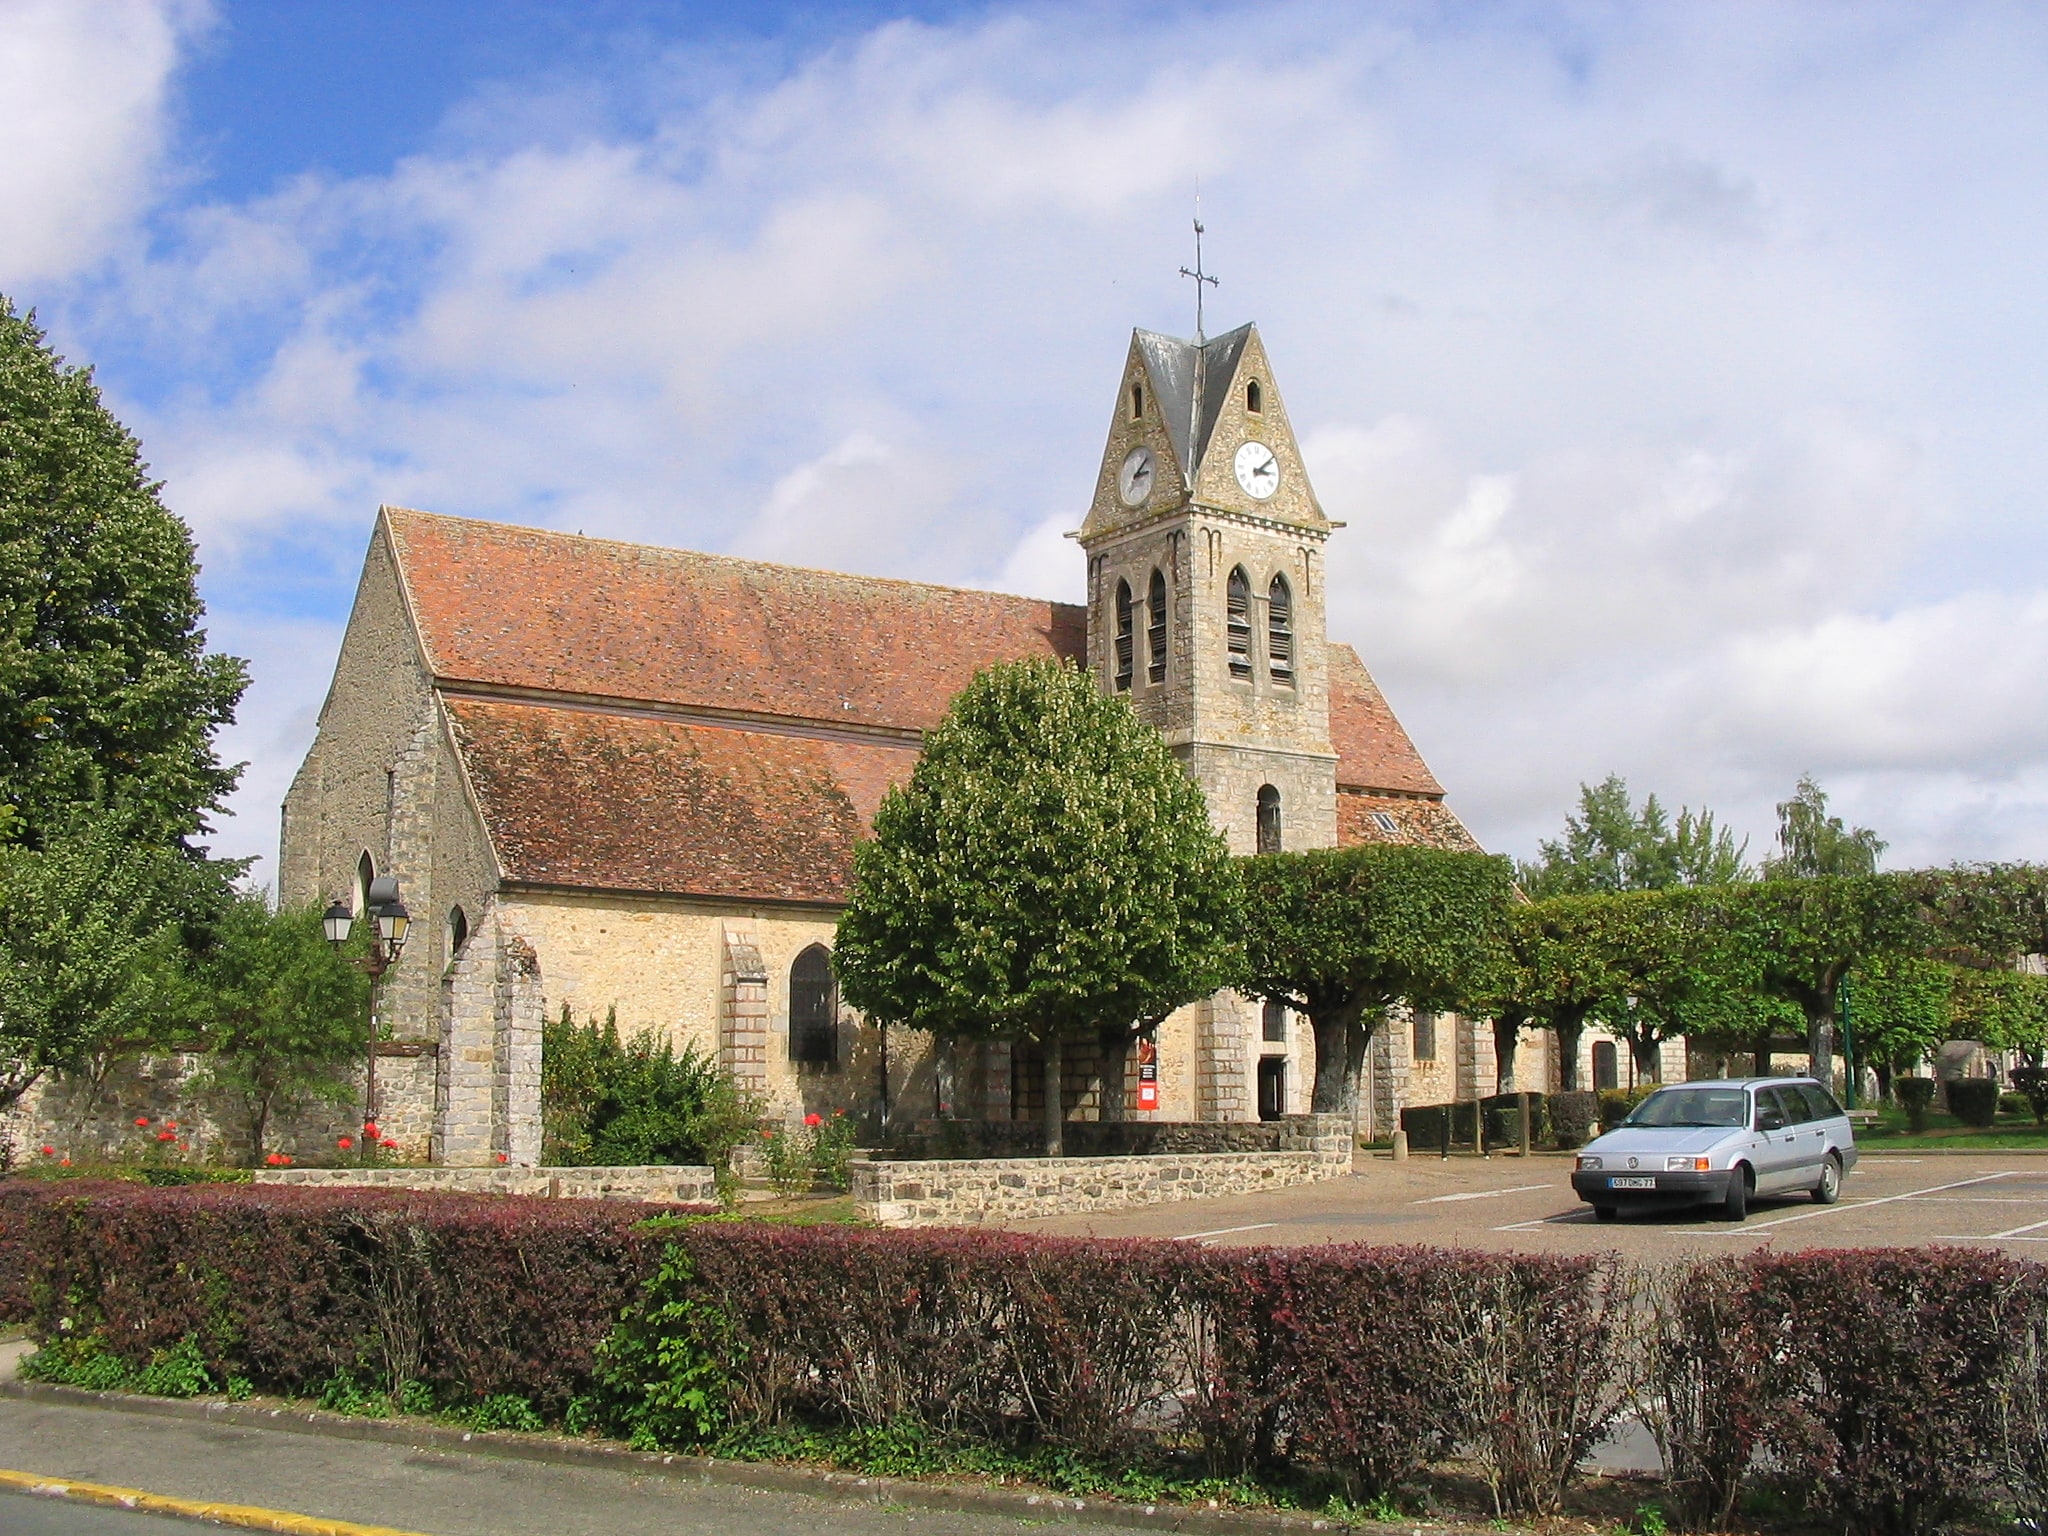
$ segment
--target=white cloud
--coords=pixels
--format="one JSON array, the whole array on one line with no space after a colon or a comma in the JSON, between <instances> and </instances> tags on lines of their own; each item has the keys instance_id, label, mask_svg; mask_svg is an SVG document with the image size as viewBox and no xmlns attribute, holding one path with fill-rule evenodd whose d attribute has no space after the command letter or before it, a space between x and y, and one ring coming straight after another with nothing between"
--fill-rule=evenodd
<instances>
[{"instance_id":1,"label":"white cloud","mask_svg":"<svg viewBox=\"0 0 2048 1536\"><path fill-rule=\"evenodd\" d=\"M0 287L19 296L25 285L67 277L105 258L146 210L162 175L168 86L182 49L210 21L211 7L202 0L0 0L0 209Z\"/></svg>"}]
</instances>

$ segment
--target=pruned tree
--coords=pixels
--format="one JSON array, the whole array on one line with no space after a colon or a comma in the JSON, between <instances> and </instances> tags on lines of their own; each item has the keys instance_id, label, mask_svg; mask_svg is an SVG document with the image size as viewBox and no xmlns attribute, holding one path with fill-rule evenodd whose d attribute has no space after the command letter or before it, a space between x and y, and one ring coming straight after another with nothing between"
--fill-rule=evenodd
<instances>
[{"instance_id":1,"label":"pruned tree","mask_svg":"<svg viewBox=\"0 0 2048 1536\"><path fill-rule=\"evenodd\" d=\"M856 848L853 890L838 929L835 963L846 1000L872 1018L954 1037L1034 1041L1044 1047L1048 1153L1063 1147L1060 1080L1064 1042L1085 1037L1128 1042L1178 1008L1230 983L1238 967L1236 875L1199 788L1153 729L1071 664L1031 660L996 665L975 676L930 735L909 783L884 797L871 839Z\"/></svg>"},{"instance_id":2,"label":"pruned tree","mask_svg":"<svg viewBox=\"0 0 2048 1536\"><path fill-rule=\"evenodd\" d=\"M1889 1095L1893 1078L1932 1054L1949 1035L1956 973L1952 966L1919 954L1874 955L1859 964L1845 981L1840 996L1851 1016L1852 1072L1868 1065L1877 1072L1880 1095Z\"/></svg>"},{"instance_id":3,"label":"pruned tree","mask_svg":"<svg viewBox=\"0 0 2048 1536\"><path fill-rule=\"evenodd\" d=\"M33 323L0 295L0 802L19 813L18 838L35 848L60 832L79 807L118 807L137 840L168 846L200 833L240 772L218 762L214 733L229 721L248 680L243 662L206 651L194 548L189 528L164 506L132 436L104 409L89 370L65 367Z\"/></svg>"},{"instance_id":4,"label":"pruned tree","mask_svg":"<svg viewBox=\"0 0 2048 1536\"><path fill-rule=\"evenodd\" d=\"M1245 990L1294 1008L1311 1020L1318 1059L1311 1105L1316 1112L1348 1112L1354 1104L1367 1045L1388 1007L1398 1002L1425 1009L1465 1010L1501 994L1513 873L1505 858L1394 844L1264 855L1244 860Z\"/></svg>"},{"instance_id":5,"label":"pruned tree","mask_svg":"<svg viewBox=\"0 0 2048 1536\"><path fill-rule=\"evenodd\" d=\"M1482 1004L1498 1020L1512 1020L1516 1029L1548 1028L1558 1043L1560 1090L1577 1091L1579 1048L1587 1022L1609 1010L1624 993L1622 980L1608 969L1609 953L1591 942L1604 908L1598 897L1562 896L1514 905L1507 923L1508 962L1500 974L1500 992Z\"/></svg>"}]
</instances>

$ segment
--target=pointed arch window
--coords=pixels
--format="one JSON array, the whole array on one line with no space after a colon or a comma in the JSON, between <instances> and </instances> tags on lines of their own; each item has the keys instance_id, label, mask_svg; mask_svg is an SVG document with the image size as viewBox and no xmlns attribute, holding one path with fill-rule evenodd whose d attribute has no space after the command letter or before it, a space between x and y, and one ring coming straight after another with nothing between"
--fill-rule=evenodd
<instances>
[{"instance_id":1,"label":"pointed arch window","mask_svg":"<svg viewBox=\"0 0 2048 1536\"><path fill-rule=\"evenodd\" d=\"M1130 387L1130 416L1133 421L1142 417L1144 404L1144 385L1140 382L1133 382Z\"/></svg>"},{"instance_id":2,"label":"pointed arch window","mask_svg":"<svg viewBox=\"0 0 2048 1536\"><path fill-rule=\"evenodd\" d=\"M789 1057L792 1062L835 1065L838 1059L837 990L827 947L816 943L798 954L790 973L789 1014Z\"/></svg>"},{"instance_id":3,"label":"pointed arch window","mask_svg":"<svg viewBox=\"0 0 2048 1536\"><path fill-rule=\"evenodd\" d=\"M360 916L367 912L368 894L376 879L376 868L371 854L366 850L360 854L356 872L356 884L353 892L352 909L354 915Z\"/></svg>"},{"instance_id":4,"label":"pointed arch window","mask_svg":"<svg viewBox=\"0 0 2048 1536\"><path fill-rule=\"evenodd\" d=\"M1167 586L1162 572L1155 568L1150 575L1147 599L1147 622L1148 682L1153 685L1164 684L1167 676Z\"/></svg>"},{"instance_id":5,"label":"pointed arch window","mask_svg":"<svg viewBox=\"0 0 2048 1536\"><path fill-rule=\"evenodd\" d=\"M1257 798L1256 827L1256 851L1261 854L1282 852L1282 820L1280 791L1270 784L1260 787Z\"/></svg>"},{"instance_id":6,"label":"pointed arch window","mask_svg":"<svg viewBox=\"0 0 2048 1536\"><path fill-rule=\"evenodd\" d=\"M1251 592L1249 579L1243 567L1239 566L1232 569L1227 581L1226 598L1226 627L1229 672L1232 677L1249 680L1252 675L1250 606Z\"/></svg>"},{"instance_id":7,"label":"pointed arch window","mask_svg":"<svg viewBox=\"0 0 2048 1536\"><path fill-rule=\"evenodd\" d=\"M1115 689L1120 692L1128 691L1132 687L1134 664L1134 606L1132 592L1128 582L1120 579L1117 584L1115 599Z\"/></svg>"},{"instance_id":8,"label":"pointed arch window","mask_svg":"<svg viewBox=\"0 0 2048 1536\"><path fill-rule=\"evenodd\" d=\"M1262 412L1262 387L1257 379L1247 381L1245 396L1246 411L1255 414Z\"/></svg>"},{"instance_id":9,"label":"pointed arch window","mask_svg":"<svg viewBox=\"0 0 2048 1536\"><path fill-rule=\"evenodd\" d=\"M450 965L459 957L466 946L470 935L470 926L464 907L455 904L450 910L447 922L446 945L446 959Z\"/></svg>"},{"instance_id":10,"label":"pointed arch window","mask_svg":"<svg viewBox=\"0 0 2048 1536\"><path fill-rule=\"evenodd\" d=\"M1269 587L1267 620L1269 673L1275 683L1291 687L1294 680L1294 638L1292 620L1291 591L1284 577L1275 574Z\"/></svg>"}]
</instances>

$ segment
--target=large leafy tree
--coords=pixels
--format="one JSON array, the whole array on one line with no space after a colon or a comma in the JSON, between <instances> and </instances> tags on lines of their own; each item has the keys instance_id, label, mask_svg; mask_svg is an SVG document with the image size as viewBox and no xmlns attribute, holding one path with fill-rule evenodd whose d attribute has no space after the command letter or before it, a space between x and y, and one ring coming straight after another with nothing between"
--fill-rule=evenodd
<instances>
[{"instance_id":1,"label":"large leafy tree","mask_svg":"<svg viewBox=\"0 0 2048 1536\"><path fill-rule=\"evenodd\" d=\"M230 719L247 682L243 662L205 651L193 544L188 528L164 506L132 437L104 407L88 370L64 366L32 321L0 295L0 801L19 812L19 838L38 847L82 805L119 806L142 841L167 844L198 834L236 780L238 770L219 763L211 738Z\"/></svg>"},{"instance_id":2,"label":"large leafy tree","mask_svg":"<svg viewBox=\"0 0 2048 1536\"><path fill-rule=\"evenodd\" d=\"M369 983L366 973L326 941L318 907L272 909L262 892L238 892L213 922L201 965L200 1042L207 1050L198 1085L225 1103L242 1130L251 1163L262 1162L272 1119L318 1102L346 1103L353 1091L351 1073L367 1045Z\"/></svg>"},{"instance_id":3,"label":"large leafy tree","mask_svg":"<svg viewBox=\"0 0 2048 1536\"><path fill-rule=\"evenodd\" d=\"M1501 973L1508 962L1506 927L1513 880L1507 860L1480 854L1388 844L1345 849L1262 855L1244 861L1245 989L1281 1002L1308 1016L1316 1039L1317 1065L1311 1105L1316 1112L1346 1112L1353 1104L1369 1038L1390 1005L1403 1002L1418 1008L1464 1010L1502 993Z\"/></svg>"},{"instance_id":4,"label":"large leafy tree","mask_svg":"<svg viewBox=\"0 0 2048 1536\"><path fill-rule=\"evenodd\" d=\"M1765 879L1790 879L1874 874L1887 843L1869 828L1847 826L1841 817L1828 815L1828 797L1811 775L1802 775L1791 798L1777 805L1779 854L1764 861L1763 872Z\"/></svg>"},{"instance_id":5,"label":"large leafy tree","mask_svg":"<svg viewBox=\"0 0 2048 1536\"><path fill-rule=\"evenodd\" d=\"M1517 1040L1524 1029L1543 1028L1553 1032L1558 1048L1561 1091L1578 1090L1579 1047L1588 1021L1615 1012L1626 993L1626 978L1613 969L1611 948L1596 942L1609 904L1602 896L1558 896L1516 905L1510 913L1507 930L1509 962L1501 973L1501 992L1483 1004L1496 1018L1496 1051Z\"/></svg>"},{"instance_id":6,"label":"large leafy tree","mask_svg":"<svg viewBox=\"0 0 2048 1536\"><path fill-rule=\"evenodd\" d=\"M1519 866L1518 879L1527 895L1538 897L1723 884L1747 878L1746 842L1738 844L1730 831L1717 825L1713 812L1682 807L1675 823L1654 793L1636 808L1623 778L1612 774L1598 786L1581 784L1578 814L1567 816L1563 837L1540 843L1538 860Z\"/></svg>"},{"instance_id":7,"label":"large leafy tree","mask_svg":"<svg viewBox=\"0 0 2048 1536\"><path fill-rule=\"evenodd\" d=\"M47 1072L58 1071L105 1075L107 1061L120 1052L179 1037L189 1025L195 996L189 965L186 927L207 902L210 871L179 853L133 840L122 820L105 817L74 821L54 832L40 849L18 844L0 847L0 1111L13 1103Z\"/></svg>"},{"instance_id":8,"label":"large leafy tree","mask_svg":"<svg viewBox=\"0 0 2048 1536\"><path fill-rule=\"evenodd\" d=\"M1122 1042L1232 980L1238 961L1234 870L1199 789L1156 732L1072 665L1029 659L990 667L971 681L930 736L910 782L884 798L871 839L856 848L853 891L839 925L835 961L846 1000L873 1018L959 1037L1035 1041L1044 1047L1048 1151L1062 1148L1061 1062L1064 1042L1084 1037Z\"/></svg>"},{"instance_id":9,"label":"large leafy tree","mask_svg":"<svg viewBox=\"0 0 2048 1536\"><path fill-rule=\"evenodd\" d=\"M1840 998L1850 1022L1849 1036L1854 1048L1852 1067L1873 1066L1878 1076L1880 1094L1889 1094L1892 1078L1931 1054L1950 1035L1952 996L1957 980L1953 967L1922 955L1891 954L1874 956L1859 964L1844 982Z\"/></svg>"}]
</instances>

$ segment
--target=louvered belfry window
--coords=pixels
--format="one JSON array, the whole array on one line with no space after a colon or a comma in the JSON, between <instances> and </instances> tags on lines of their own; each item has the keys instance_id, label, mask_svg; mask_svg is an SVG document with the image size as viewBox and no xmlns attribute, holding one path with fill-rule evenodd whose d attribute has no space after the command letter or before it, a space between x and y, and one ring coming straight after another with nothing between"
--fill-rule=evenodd
<instances>
[{"instance_id":1,"label":"louvered belfry window","mask_svg":"<svg viewBox=\"0 0 2048 1536\"><path fill-rule=\"evenodd\" d=\"M837 991L828 949L822 944L810 946L798 955L791 969L789 1005L789 1055L792 1062L831 1064L838 1060Z\"/></svg>"},{"instance_id":2,"label":"louvered belfry window","mask_svg":"<svg viewBox=\"0 0 2048 1536\"><path fill-rule=\"evenodd\" d=\"M1167 591L1165 578L1160 570L1154 568L1150 578L1147 601L1148 635L1148 681L1155 686L1164 683L1167 676Z\"/></svg>"},{"instance_id":3,"label":"louvered belfry window","mask_svg":"<svg viewBox=\"0 0 2048 1536\"><path fill-rule=\"evenodd\" d=\"M1270 584L1268 609L1269 673L1275 683L1290 687L1294 679L1291 592L1284 577L1276 575Z\"/></svg>"},{"instance_id":4,"label":"louvered belfry window","mask_svg":"<svg viewBox=\"0 0 2048 1536\"><path fill-rule=\"evenodd\" d=\"M1116 633L1115 638L1115 686L1118 691L1127 691L1132 687L1134 662L1134 609L1132 593L1128 582L1119 579L1115 600Z\"/></svg>"},{"instance_id":5,"label":"louvered belfry window","mask_svg":"<svg viewBox=\"0 0 2048 1536\"><path fill-rule=\"evenodd\" d=\"M1250 606L1250 581L1243 568L1238 566L1231 571L1227 584L1227 644L1230 676L1247 680L1252 676Z\"/></svg>"}]
</instances>

